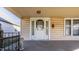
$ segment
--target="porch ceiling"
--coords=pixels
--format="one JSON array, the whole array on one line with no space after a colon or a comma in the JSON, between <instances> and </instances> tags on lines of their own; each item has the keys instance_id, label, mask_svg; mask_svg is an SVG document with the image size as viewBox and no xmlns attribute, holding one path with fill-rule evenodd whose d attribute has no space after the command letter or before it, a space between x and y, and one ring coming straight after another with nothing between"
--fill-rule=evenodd
<instances>
[{"instance_id":1,"label":"porch ceiling","mask_svg":"<svg viewBox=\"0 0 79 59\"><path fill-rule=\"evenodd\" d=\"M10 9L9 10L14 13L17 14L19 17L23 17L23 16L32 16L33 18L34 16L47 16L47 17L51 17L51 16L62 16L62 17L79 17L79 8L78 7L72 7L72 8L71 7L10 7ZM41 10L41 14L38 14L36 13L37 10ZM11 10L10 9L11 9ZM13 10L13 11L12 11ZM14 11L14 12L13 12Z\"/></svg>"}]
</instances>

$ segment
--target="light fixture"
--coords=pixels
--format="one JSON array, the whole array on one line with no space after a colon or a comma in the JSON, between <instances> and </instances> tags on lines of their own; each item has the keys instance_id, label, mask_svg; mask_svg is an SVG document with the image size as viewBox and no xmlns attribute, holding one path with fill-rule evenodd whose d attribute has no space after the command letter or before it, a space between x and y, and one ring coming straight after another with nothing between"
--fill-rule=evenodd
<instances>
[{"instance_id":1,"label":"light fixture","mask_svg":"<svg viewBox=\"0 0 79 59\"><path fill-rule=\"evenodd\" d=\"M52 24L52 28L54 28L54 24Z\"/></svg>"},{"instance_id":2,"label":"light fixture","mask_svg":"<svg viewBox=\"0 0 79 59\"><path fill-rule=\"evenodd\" d=\"M37 14L41 14L41 10L37 10L36 12Z\"/></svg>"}]
</instances>

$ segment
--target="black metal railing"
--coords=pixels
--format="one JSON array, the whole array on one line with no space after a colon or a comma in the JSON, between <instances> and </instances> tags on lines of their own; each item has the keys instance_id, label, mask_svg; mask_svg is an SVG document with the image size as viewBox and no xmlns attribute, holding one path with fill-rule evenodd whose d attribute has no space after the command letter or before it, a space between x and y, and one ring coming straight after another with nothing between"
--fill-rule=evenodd
<instances>
[{"instance_id":1,"label":"black metal railing","mask_svg":"<svg viewBox=\"0 0 79 59\"><path fill-rule=\"evenodd\" d=\"M0 39L0 50L5 51L19 51L20 49L20 33L19 32L15 33L17 32L5 32L7 33L3 33L3 37L1 38Z\"/></svg>"}]
</instances>

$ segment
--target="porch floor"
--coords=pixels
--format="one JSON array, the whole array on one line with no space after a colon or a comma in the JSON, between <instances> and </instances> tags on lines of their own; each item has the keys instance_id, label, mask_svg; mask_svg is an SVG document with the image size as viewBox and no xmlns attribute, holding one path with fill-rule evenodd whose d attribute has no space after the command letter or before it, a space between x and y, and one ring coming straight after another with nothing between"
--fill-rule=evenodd
<instances>
[{"instance_id":1,"label":"porch floor","mask_svg":"<svg viewBox=\"0 0 79 59\"><path fill-rule=\"evenodd\" d=\"M35 41L29 40L31 41L24 41L24 50L22 51L72 51L78 49L79 49L79 41L75 40L77 41L68 40L66 41L62 40L64 41L59 40L61 41L52 41L54 40L48 41Z\"/></svg>"}]
</instances>

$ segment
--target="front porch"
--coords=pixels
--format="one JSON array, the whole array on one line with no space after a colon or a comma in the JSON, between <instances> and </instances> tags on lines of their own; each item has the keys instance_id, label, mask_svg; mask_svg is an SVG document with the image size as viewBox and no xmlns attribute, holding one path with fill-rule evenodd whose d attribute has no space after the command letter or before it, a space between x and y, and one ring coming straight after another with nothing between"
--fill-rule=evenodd
<instances>
[{"instance_id":1,"label":"front porch","mask_svg":"<svg viewBox=\"0 0 79 59\"><path fill-rule=\"evenodd\" d=\"M39 41L27 40L29 41L24 41L24 50L22 51L77 51L75 50L79 49L79 40L74 41L76 40L58 40L60 41L55 40L43 41Z\"/></svg>"},{"instance_id":2,"label":"front porch","mask_svg":"<svg viewBox=\"0 0 79 59\"><path fill-rule=\"evenodd\" d=\"M24 47L23 51L73 51L79 48L79 8L53 8L55 7L51 8L18 8L14 7L16 8L10 8L16 12L17 13L14 13L22 19L21 22L21 38L25 39L23 40L25 41L20 43L24 44L21 46L25 46Z\"/></svg>"}]
</instances>

